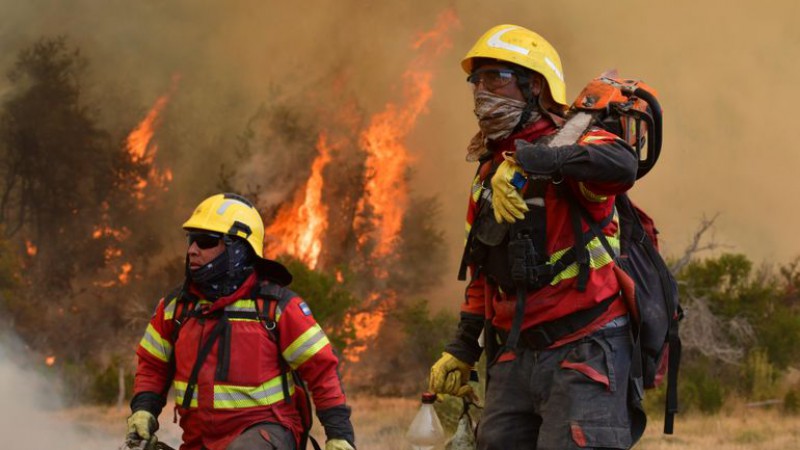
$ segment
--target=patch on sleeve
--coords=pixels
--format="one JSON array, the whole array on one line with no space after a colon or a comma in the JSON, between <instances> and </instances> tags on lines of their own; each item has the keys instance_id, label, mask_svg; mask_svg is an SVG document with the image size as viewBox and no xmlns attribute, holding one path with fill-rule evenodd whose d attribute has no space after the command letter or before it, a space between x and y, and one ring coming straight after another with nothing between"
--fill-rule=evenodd
<instances>
[{"instance_id":1,"label":"patch on sleeve","mask_svg":"<svg viewBox=\"0 0 800 450\"><path fill-rule=\"evenodd\" d=\"M302 301L299 304L299 306L301 310L305 316L310 316L312 313L310 309L306 303Z\"/></svg>"}]
</instances>

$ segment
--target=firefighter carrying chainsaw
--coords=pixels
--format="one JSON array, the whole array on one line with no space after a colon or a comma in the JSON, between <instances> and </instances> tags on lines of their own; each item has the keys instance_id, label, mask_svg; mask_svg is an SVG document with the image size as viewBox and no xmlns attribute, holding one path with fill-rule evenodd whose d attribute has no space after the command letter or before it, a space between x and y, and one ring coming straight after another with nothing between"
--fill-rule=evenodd
<instances>
[{"instance_id":1,"label":"firefighter carrying chainsaw","mask_svg":"<svg viewBox=\"0 0 800 450\"><path fill-rule=\"evenodd\" d=\"M430 371L431 391L465 397L473 396L468 376L485 349L488 363L485 407L477 432L477 449L628 449L637 441L644 420L630 375L634 358L629 310L622 296L614 259L619 250L619 225L615 212L615 198L633 187L640 164L635 148L615 134L596 126L579 127L572 140L561 134L569 128L564 76L559 54L542 36L519 26L501 25L486 31L461 62L474 92L474 110L480 129L468 146L466 159L480 163L472 185L467 213L467 240L459 276L470 275L456 336Z\"/></svg>"},{"instance_id":2,"label":"firefighter carrying chainsaw","mask_svg":"<svg viewBox=\"0 0 800 450\"><path fill-rule=\"evenodd\" d=\"M188 237L184 284L160 300L137 350L138 362L127 437L130 448L145 442L144 448L156 448L157 419L166 402L167 391L173 386L176 400L174 413L183 431L181 450L207 450L305 449L312 420L308 389L313 397L317 415L327 435L326 450L354 450L354 433L337 369L338 361L324 332L315 321L307 304L286 287L292 280L291 274L278 262L263 258L264 225L258 211L243 197L233 194L218 194L205 199L183 225Z\"/></svg>"}]
</instances>

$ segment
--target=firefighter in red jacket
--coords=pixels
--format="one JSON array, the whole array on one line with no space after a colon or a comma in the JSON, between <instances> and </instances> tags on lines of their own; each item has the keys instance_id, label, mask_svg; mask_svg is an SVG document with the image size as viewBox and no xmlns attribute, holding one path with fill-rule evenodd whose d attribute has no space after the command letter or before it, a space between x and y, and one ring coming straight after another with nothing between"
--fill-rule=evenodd
<instances>
[{"instance_id":1,"label":"firefighter in red jacket","mask_svg":"<svg viewBox=\"0 0 800 450\"><path fill-rule=\"evenodd\" d=\"M233 194L217 194L203 201L183 225L188 237L185 282L181 288L160 300L137 350L138 362L128 427L128 442L147 441L149 447L154 447L159 415L165 403L170 384L174 388L176 400L175 413L180 415L180 425L183 430L181 450L216 450L297 449L304 445L310 418L303 395L303 381L308 387L327 437L326 450L353 450L354 433L337 369L338 361L326 336L301 298L284 287L291 282L291 274L280 264L262 257L264 226L258 211L243 197Z\"/></svg>"},{"instance_id":2,"label":"firefighter in red jacket","mask_svg":"<svg viewBox=\"0 0 800 450\"><path fill-rule=\"evenodd\" d=\"M474 89L475 112L481 129L469 145L467 159L481 162L472 184L467 215L467 241L460 276L471 274L462 308L457 335L431 370L430 387L434 392L463 396L474 395L468 383L469 373L485 349L488 365L485 408L477 433L478 449L517 449L630 448L637 438L639 416L635 389L628 388L632 348L627 312L615 274L612 257L593 233L591 225L618 249L618 224L614 215L614 196L629 189L634 183L638 161L632 149L616 136L598 128L580 129L568 145L548 145L565 122L565 86L560 58L554 48L538 34L519 26L499 25L482 36L461 62Z\"/></svg>"}]
</instances>

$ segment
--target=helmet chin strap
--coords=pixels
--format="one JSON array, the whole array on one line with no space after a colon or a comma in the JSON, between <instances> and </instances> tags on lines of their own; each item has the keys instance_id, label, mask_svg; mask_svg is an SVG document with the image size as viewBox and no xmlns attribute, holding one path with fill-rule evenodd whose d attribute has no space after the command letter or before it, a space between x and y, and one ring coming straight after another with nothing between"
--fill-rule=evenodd
<instances>
[{"instance_id":1,"label":"helmet chin strap","mask_svg":"<svg viewBox=\"0 0 800 450\"><path fill-rule=\"evenodd\" d=\"M520 117L520 119L512 131L511 135L515 134L522 130L527 124L533 112L539 108L539 96L533 94L531 83L533 78L531 74L527 73L522 73L519 71L515 71L517 78L517 85L521 92L526 103L526 105Z\"/></svg>"}]
</instances>

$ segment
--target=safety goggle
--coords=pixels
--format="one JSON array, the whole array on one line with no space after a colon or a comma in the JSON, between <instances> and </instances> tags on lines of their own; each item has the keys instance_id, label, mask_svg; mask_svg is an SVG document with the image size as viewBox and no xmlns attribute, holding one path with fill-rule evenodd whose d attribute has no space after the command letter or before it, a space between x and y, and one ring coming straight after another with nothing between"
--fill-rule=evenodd
<instances>
[{"instance_id":1,"label":"safety goggle","mask_svg":"<svg viewBox=\"0 0 800 450\"><path fill-rule=\"evenodd\" d=\"M187 232L187 238L188 246L191 246L193 244L197 244L198 248L203 249L208 249L216 247L220 242L222 235L213 233L205 232Z\"/></svg>"},{"instance_id":2,"label":"safety goggle","mask_svg":"<svg viewBox=\"0 0 800 450\"><path fill-rule=\"evenodd\" d=\"M510 69L487 68L483 69L478 69L473 72L467 77L467 81L476 87L481 83L483 83L484 87L489 90L493 90L501 88L509 84L515 79L516 73Z\"/></svg>"}]
</instances>

